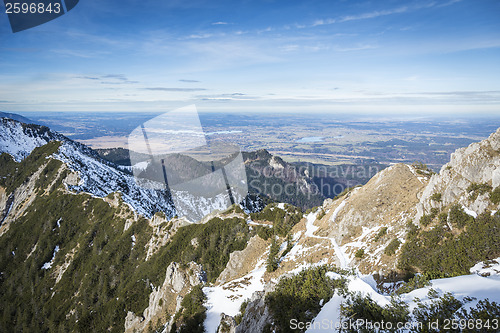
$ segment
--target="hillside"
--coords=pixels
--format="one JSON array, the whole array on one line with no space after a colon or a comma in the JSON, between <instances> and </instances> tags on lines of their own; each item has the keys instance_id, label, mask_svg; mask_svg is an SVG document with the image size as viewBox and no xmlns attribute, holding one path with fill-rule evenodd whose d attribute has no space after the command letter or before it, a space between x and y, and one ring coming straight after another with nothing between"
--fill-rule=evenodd
<instances>
[{"instance_id":1,"label":"hillside","mask_svg":"<svg viewBox=\"0 0 500 333\"><path fill-rule=\"evenodd\" d=\"M300 165L296 166L270 154L267 150L263 149L253 152L243 152L242 155L245 165L249 194L255 196L259 196L264 199L292 204L305 209L311 208L320 204L333 193L322 192L321 184L315 182L315 178L307 174L309 170L314 169L313 165L307 168ZM211 163L198 161L188 156L177 154L168 155L170 169L174 169L172 174L181 174L186 180L197 174L205 174L211 172ZM131 168L130 163L129 150L122 148L111 148L109 149L97 149L96 151L102 158L119 165L122 169L127 170ZM161 170L146 170L146 172L153 173L153 178L163 178ZM331 188L337 184L336 179L328 179ZM348 182L343 182L337 186L342 189ZM181 181L185 179L173 179L173 181ZM280 190L286 187L287 191Z\"/></svg>"},{"instance_id":2,"label":"hillside","mask_svg":"<svg viewBox=\"0 0 500 333\"><path fill-rule=\"evenodd\" d=\"M171 198L171 192L163 188L162 184L149 183L148 186L139 186L132 175L115 164L103 159L93 150L81 144L71 140L43 126L25 124L6 118L0 118L0 152L9 154L18 162L27 157L36 147L40 147L54 140L61 142L60 148L51 157L64 163L65 167L72 171L72 178L65 183L68 189L77 193L85 192L98 197L104 197L114 192L120 192L124 202L130 205L137 214L150 218L157 212L162 212L168 217L188 215L188 212L199 219L212 211L218 204L218 198L206 198L204 205L193 201L189 194L182 193L186 203L179 207L175 207Z\"/></svg>"},{"instance_id":3,"label":"hillside","mask_svg":"<svg viewBox=\"0 0 500 333\"><path fill-rule=\"evenodd\" d=\"M396 164L379 172L365 185L356 187L307 211L287 203L270 203L265 208L250 212L237 204L224 211L212 211L196 225L176 216L161 192L134 187L132 176L96 155L93 151L43 127L27 125L3 118L0 133L0 225L0 330L36 332L203 332L312 332L326 319L335 324L348 323L350 318L389 322L428 323L446 318L481 320L482 325L500 315L500 213L500 129L486 140L456 151L438 175L417 163L413 165ZM283 171L290 167L278 157L259 151L246 156L245 160ZM281 180L308 188L301 175L291 173ZM496 332L492 321L480 330ZM407 332L425 332L417 326ZM292 320L300 321L304 324L292 326Z\"/></svg>"},{"instance_id":4,"label":"hillside","mask_svg":"<svg viewBox=\"0 0 500 333\"><path fill-rule=\"evenodd\" d=\"M299 206L305 210L321 204L327 198L333 198L340 194L344 189L367 183L376 173L387 166L379 164L355 165L347 164L333 166L300 162L288 163L278 156L274 156L264 149L252 152L243 152L243 154L250 193L279 202L283 202ZM130 170L130 153L128 149L120 148L95 149L95 151L104 159L117 164L124 170ZM185 161L186 157L179 154L176 161L170 161L171 164L182 165L187 162L192 163L192 161ZM282 188L288 186L288 193L272 190L273 186ZM199 167L206 168L210 166L198 161ZM269 185L263 187L265 179Z\"/></svg>"}]
</instances>

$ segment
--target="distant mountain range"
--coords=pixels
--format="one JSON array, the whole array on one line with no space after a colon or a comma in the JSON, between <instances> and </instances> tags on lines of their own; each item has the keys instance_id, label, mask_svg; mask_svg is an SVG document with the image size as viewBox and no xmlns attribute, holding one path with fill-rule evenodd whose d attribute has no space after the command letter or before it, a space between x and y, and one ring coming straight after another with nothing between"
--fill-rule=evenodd
<instances>
[{"instance_id":1,"label":"distant mountain range","mask_svg":"<svg viewBox=\"0 0 500 333\"><path fill-rule=\"evenodd\" d=\"M11 119L24 123L29 124L34 123L33 121L25 117L14 113L10 113L2 112L0 110L0 118L7 118Z\"/></svg>"}]
</instances>

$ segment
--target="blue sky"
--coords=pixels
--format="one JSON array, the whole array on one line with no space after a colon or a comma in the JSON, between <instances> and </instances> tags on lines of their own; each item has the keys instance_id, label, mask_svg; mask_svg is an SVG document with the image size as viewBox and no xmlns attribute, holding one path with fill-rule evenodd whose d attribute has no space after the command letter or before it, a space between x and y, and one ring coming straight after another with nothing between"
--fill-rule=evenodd
<instances>
[{"instance_id":1,"label":"blue sky","mask_svg":"<svg viewBox=\"0 0 500 333\"><path fill-rule=\"evenodd\" d=\"M311 112L350 112L370 114L472 114L479 113L500 114L500 2L495 0L345 1L288 1L257 0L239 1L81 0L77 7L62 17L36 28L12 34L3 7L0 16L0 110L13 111L165 111L195 103L201 111Z\"/></svg>"}]
</instances>

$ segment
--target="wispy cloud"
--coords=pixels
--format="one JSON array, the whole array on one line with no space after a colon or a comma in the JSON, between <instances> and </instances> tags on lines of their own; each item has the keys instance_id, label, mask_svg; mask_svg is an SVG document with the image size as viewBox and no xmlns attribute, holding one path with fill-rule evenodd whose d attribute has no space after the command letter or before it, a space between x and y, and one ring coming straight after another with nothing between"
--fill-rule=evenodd
<instances>
[{"instance_id":1,"label":"wispy cloud","mask_svg":"<svg viewBox=\"0 0 500 333\"><path fill-rule=\"evenodd\" d=\"M444 7L457 3L463 1L461 0L451 0L447 2L442 4L436 4L436 7Z\"/></svg>"},{"instance_id":2,"label":"wispy cloud","mask_svg":"<svg viewBox=\"0 0 500 333\"><path fill-rule=\"evenodd\" d=\"M178 80L181 82L190 83L198 83L201 82L197 80L183 79Z\"/></svg>"},{"instance_id":3,"label":"wispy cloud","mask_svg":"<svg viewBox=\"0 0 500 333\"><path fill-rule=\"evenodd\" d=\"M418 75L414 75L412 76L411 76L403 78L403 80L408 81L416 81L420 78L419 77Z\"/></svg>"},{"instance_id":4,"label":"wispy cloud","mask_svg":"<svg viewBox=\"0 0 500 333\"><path fill-rule=\"evenodd\" d=\"M203 95L201 95L195 96L195 98L205 101L233 101L237 100L241 101L246 100L255 100L260 99L260 97L254 96L250 96L246 94L242 93L227 93L223 94Z\"/></svg>"},{"instance_id":5,"label":"wispy cloud","mask_svg":"<svg viewBox=\"0 0 500 333\"><path fill-rule=\"evenodd\" d=\"M360 14L343 16L338 18L318 19L312 24L313 28L315 26L328 25L332 24L345 22L359 20L370 19L388 15L399 14L403 13L408 12L410 8L406 6L401 7L387 10L381 10L364 13Z\"/></svg>"},{"instance_id":6,"label":"wispy cloud","mask_svg":"<svg viewBox=\"0 0 500 333\"><path fill-rule=\"evenodd\" d=\"M81 79L90 80L101 80L101 78L92 76L79 76L75 78Z\"/></svg>"},{"instance_id":7,"label":"wispy cloud","mask_svg":"<svg viewBox=\"0 0 500 333\"><path fill-rule=\"evenodd\" d=\"M217 21L219 22L213 22L212 25L227 25L230 23L222 21Z\"/></svg>"},{"instance_id":8,"label":"wispy cloud","mask_svg":"<svg viewBox=\"0 0 500 333\"><path fill-rule=\"evenodd\" d=\"M2 50L4 50L10 52L28 53L32 53L39 52L43 49L40 48L0 48Z\"/></svg>"},{"instance_id":9,"label":"wispy cloud","mask_svg":"<svg viewBox=\"0 0 500 333\"><path fill-rule=\"evenodd\" d=\"M360 45L349 47L335 47L334 50L340 52L347 52L360 51L365 50L376 49L379 47L375 45L371 45L367 44L368 45Z\"/></svg>"},{"instance_id":10,"label":"wispy cloud","mask_svg":"<svg viewBox=\"0 0 500 333\"><path fill-rule=\"evenodd\" d=\"M495 94L499 95L500 94L500 90L490 90L486 91L459 91L439 92L435 92L435 94L443 94L462 95L474 95Z\"/></svg>"},{"instance_id":11,"label":"wispy cloud","mask_svg":"<svg viewBox=\"0 0 500 333\"><path fill-rule=\"evenodd\" d=\"M149 88L143 88L146 90L154 91L173 92L189 92L204 91L208 89L203 88L189 88L169 87L151 87Z\"/></svg>"},{"instance_id":12,"label":"wispy cloud","mask_svg":"<svg viewBox=\"0 0 500 333\"><path fill-rule=\"evenodd\" d=\"M440 96L447 96L465 98L478 98L486 100L493 98L498 101L500 97L500 90L489 90L485 91L458 91L424 92L415 92L408 95L419 95Z\"/></svg>"},{"instance_id":13,"label":"wispy cloud","mask_svg":"<svg viewBox=\"0 0 500 333\"><path fill-rule=\"evenodd\" d=\"M106 45L108 47L116 47L125 48L134 46L134 41L123 38L118 38L120 37L113 36L113 38L109 38L102 34L92 34L80 31L70 30L65 32L65 35L74 40L76 40L79 42L92 43L93 45L98 44Z\"/></svg>"},{"instance_id":14,"label":"wispy cloud","mask_svg":"<svg viewBox=\"0 0 500 333\"><path fill-rule=\"evenodd\" d=\"M105 74L107 75L89 76L91 75L81 76L77 76L76 78L80 79L96 81L100 81L101 84L109 84L113 85L120 84L134 84L139 82L130 80L123 74Z\"/></svg>"},{"instance_id":15,"label":"wispy cloud","mask_svg":"<svg viewBox=\"0 0 500 333\"><path fill-rule=\"evenodd\" d=\"M284 52L292 52L296 51L300 49L300 45L296 44L288 44L280 47L280 50Z\"/></svg>"},{"instance_id":16,"label":"wispy cloud","mask_svg":"<svg viewBox=\"0 0 500 333\"><path fill-rule=\"evenodd\" d=\"M461 0L452 0L445 3L438 3L433 1L412 6L403 6L395 8L383 10L379 10L357 14L341 16L337 18L318 19L313 22L311 26L313 27L318 26L360 20L371 19L379 17L410 12L426 8L436 7L436 8L448 6L463 1ZM308 27L306 26L299 26L302 27Z\"/></svg>"},{"instance_id":17,"label":"wispy cloud","mask_svg":"<svg viewBox=\"0 0 500 333\"><path fill-rule=\"evenodd\" d=\"M431 91L409 92L399 93L401 92L360 92L359 99L363 101L395 102L406 104L411 103L430 103L443 104L447 103L452 104L462 104L466 105L471 103L478 104L497 104L500 99L500 90L471 91Z\"/></svg>"},{"instance_id":18,"label":"wispy cloud","mask_svg":"<svg viewBox=\"0 0 500 333\"><path fill-rule=\"evenodd\" d=\"M56 49L51 51L52 52L62 56L69 57L74 57L88 59L102 57L110 54L108 53L110 52L104 51L85 50L61 49Z\"/></svg>"},{"instance_id":19,"label":"wispy cloud","mask_svg":"<svg viewBox=\"0 0 500 333\"><path fill-rule=\"evenodd\" d=\"M318 26L324 25L333 24L339 21L335 19L319 19L315 21L314 22L312 25L313 27ZM295 27L302 28L307 27L309 26L302 25L298 25Z\"/></svg>"},{"instance_id":20,"label":"wispy cloud","mask_svg":"<svg viewBox=\"0 0 500 333\"><path fill-rule=\"evenodd\" d=\"M197 34L192 34L186 37L186 39L205 39L209 38L214 37L214 34L208 33L199 33Z\"/></svg>"},{"instance_id":21,"label":"wispy cloud","mask_svg":"<svg viewBox=\"0 0 500 333\"><path fill-rule=\"evenodd\" d=\"M345 16L340 18L339 22L344 22L356 20L370 19L382 16L384 16L404 13L409 11L409 7L405 6L397 8L388 10L375 11L367 13L365 13L357 15L351 15Z\"/></svg>"},{"instance_id":22,"label":"wispy cloud","mask_svg":"<svg viewBox=\"0 0 500 333\"><path fill-rule=\"evenodd\" d=\"M249 65L282 61L276 54L275 49L271 45L275 47L276 43L268 39L261 39L250 37L241 37L229 36L212 39L192 40L181 45L172 45L178 50L180 49L190 60L191 70L204 70L209 69L211 70L223 68L227 69L241 66L241 64Z\"/></svg>"}]
</instances>

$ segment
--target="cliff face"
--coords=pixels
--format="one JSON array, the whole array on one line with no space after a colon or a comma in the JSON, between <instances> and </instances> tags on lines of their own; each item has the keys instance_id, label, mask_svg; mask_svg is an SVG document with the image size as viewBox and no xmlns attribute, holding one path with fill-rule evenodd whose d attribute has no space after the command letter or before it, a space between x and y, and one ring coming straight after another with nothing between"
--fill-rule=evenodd
<instances>
[{"instance_id":1,"label":"cliff face","mask_svg":"<svg viewBox=\"0 0 500 333\"><path fill-rule=\"evenodd\" d=\"M439 173L432 176L427 187L423 191L417 210L418 212L416 218L418 219L425 214L429 214L432 208L442 208L457 203L465 207L470 211L480 214L487 209L494 210L498 208L489 201L489 193L478 193L478 195L471 195L474 187L473 184L484 185L489 186L493 189L500 186L500 128L495 133L491 134L489 138L480 142L471 144L467 147L459 149L451 155L450 162L443 166ZM432 200L433 195L440 196L440 200Z\"/></svg>"},{"instance_id":2,"label":"cliff face","mask_svg":"<svg viewBox=\"0 0 500 333\"><path fill-rule=\"evenodd\" d=\"M201 265L191 262L189 263L186 268L182 268L178 263L172 262L166 269L165 279L162 285L154 287L149 297L148 307L143 312L141 317L129 311L125 321L125 332L130 332L145 331L152 322L169 320L164 316L169 313L176 313L181 308L180 303L184 296L195 286L207 281Z\"/></svg>"},{"instance_id":3,"label":"cliff face","mask_svg":"<svg viewBox=\"0 0 500 333\"><path fill-rule=\"evenodd\" d=\"M247 175L249 189L249 193L254 194L259 194L274 201L288 203L301 208L305 209L319 205L324 201L325 197L309 175L307 169L297 167L282 160L280 157L271 155L267 150L263 149L255 152L247 152L243 153Z\"/></svg>"}]
</instances>

